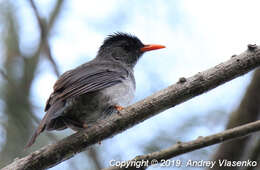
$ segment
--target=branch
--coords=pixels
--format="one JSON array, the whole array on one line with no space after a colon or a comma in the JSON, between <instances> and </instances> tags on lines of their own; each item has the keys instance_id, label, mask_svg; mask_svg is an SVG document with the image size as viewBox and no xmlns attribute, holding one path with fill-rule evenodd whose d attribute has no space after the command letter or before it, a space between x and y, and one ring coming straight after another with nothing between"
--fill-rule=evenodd
<instances>
[{"instance_id":1,"label":"branch","mask_svg":"<svg viewBox=\"0 0 260 170\"><path fill-rule=\"evenodd\" d=\"M30 66L31 67L25 66L24 68L24 72L26 72L23 79L26 79L25 86L26 87L29 89L35 76L35 71L38 65L40 55L46 43L46 41L48 38L49 33L52 29L54 24L57 19L58 14L60 13L61 7L64 1L62 0L58 0L55 5L54 8L53 12L49 15L51 15L48 23L46 23L46 27L45 28L44 23L41 19L38 12L36 7L33 0L30 0L30 3L35 14L40 28L41 34L40 39L40 43L35 51L32 56L29 56L24 59L25 64ZM33 7L33 3L34 5L35 7Z\"/></svg>"},{"instance_id":2,"label":"branch","mask_svg":"<svg viewBox=\"0 0 260 170\"><path fill-rule=\"evenodd\" d=\"M49 29L52 28L54 23L55 23L55 20L59 14L62 6L64 2L64 0L58 0L56 3L55 7L51 13L51 15L47 26L47 30L51 30ZM47 54L46 54L48 58L51 63L55 73L58 78L60 74L57 63L55 61L51 52L50 46L48 41L46 41L46 43L45 50Z\"/></svg>"},{"instance_id":3,"label":"branch","mask_svg":"<svg viewBox=\"0 0 260 170\"><path fill-rule=\"evenodd\" d=\"M47 30L45 30L46 26L44 25L46 25L41 17L37 8L33 0L29 0L31 6L34 12L38 23L41 31L41 37L42 39L46 37L47 35Z\"/></svg>"},{"instance_id":4,"label":"branch","mask_svg":"<svg viewBox=\"0 0 260 170\"><path fill-rule=\"evenodd\" d=\"M205 71L197 74L189 78L181 78L179 82L150 96L149 97L130 106L121 111L120 114L113 114L105 120L99 121L93 126L87 129L83 132L78 132L61 140L57 143L46 146L38 150L23 158L15 160L14 162L4 168L3 170L14 169L18 170L35 169L43 169L52 167L55 165L72 157L76 154L83 151L88 147L103 140L119 133L165 110L175 106L203 93L204 93L228 81L246 73L260 65L260 47L253 45L249 45L246 51L238 56L234 56L229 60Z\"/></svg>"},{"instance_id":5,"label":"branch","mask_svg":"<svg viewBox=\"0 0 260 170\"><path fill-rule=\"evenodd\" d=\"M47 58L51 64L57 77L59 77L60 73L59 72L58 66L53 57L51 51L48 40L48 34L53 25L54 21L58 14L58 12L60 9L62 5L62 0L60 0L57 2L53 12L50 14L52 14L48 23L48 26L40 16L39 11L36 6L33 0L29 0L31 6L34 12L40 28L42 45L46 54Z\"/></svg>"},{"instance_id":6,"label":"branch","mask_svg":"<svg viewBox=\"0 0 260 170\"><path fill-rule=\"evenodd\" d=\"M251 123L227 130L223 131L223 132L208 136L204 137L198 137L198 139L188 142L179 142L176 144L166 149L156 152L155 152L145 155L138 156L133 159L129 161L128 160L129 164L132 162L141 162L142 160L147 161L147 165L146 166L156 163L160 163L162 160L166 160L191 151L202 148L229 140L244 136L249 135L249 134L260 130L260 120L255 122ZM102 169L105 170L124 170L128 168L113 167ZM133 165L130 170L134 169Z\"/></svg>"},{"instance_id":7,"label":"branch","mask_svg":"<svg viewBox=\"0 0 260 170\"><path fill-rule=\"evenodd\" d=\"M248 123L253 122L259 119L260 111L259 102L260 104L260 69L256 69L252 77L251 83L248 86L244 95L237 109L230 114L228 124L227 122L226 129L228 129L242 125ZM236 161L240 160L244 157L246 152L248 152L248 149L252 147L252 145L250 145L252 139L250 135L246 137L242 138L235 141L226 142L221 144L216 151L216 152L213 157L212 160L222 160L224 159L232 161ZM208 170L223 170L223 166L217 165L212 168L208 168ZM229 167L229 170L237 170L237 167ZM241 148L239 149L236 148Z\"/></svg>"},{"instance_id":8,"label":"branch","mask_svg":"<svg viewBox=\"0 0 260 170\"><path fill-rule=\"evenodd\" d=\"M55 75L58 77L60 76L60 74L57 63L55 61L52 54L48 40L46 40L45 48L45 52L48 59L52 66L54 70Z\"/></svg>"},{"instance_id":9,"label":"branch","mask_svg":"<svg viewBox=\"0 0 260 170\"><path fill-rule=\"evenodd\" d=\"M91 160L92 158L93 164L96 170L99 170L103 168L101 168L102 166L100 158L99 160L99 155L96 148L92 147L91 146L88 150L86 157L87 155Z\"/></svg>"},{"instance_id":10,"label":"branch","mask_svg":"<svg viewBox=\"0 0 260 170\"><path fill-rule=\"evenodd\" d=\"M0 69L0 73L4 79L8 82L10 82L10 81L7 75L4 70Z\"/></svg>"}]
</instances>

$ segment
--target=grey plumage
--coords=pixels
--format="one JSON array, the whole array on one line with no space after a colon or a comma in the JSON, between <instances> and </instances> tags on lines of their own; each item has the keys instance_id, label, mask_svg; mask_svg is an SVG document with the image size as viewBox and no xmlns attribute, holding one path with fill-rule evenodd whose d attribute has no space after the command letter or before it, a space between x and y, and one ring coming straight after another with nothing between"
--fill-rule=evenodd
<instances>
[{"instance_id":1,"label":"grey plumage","mask_svg":"<svg viewBox=\"0 0 260 170\"><path fill-rule=\"evenodd\" d=\"M135 81L133 73L133 69L138 60L142 55L146 51L162 48L164 46L153 46L153 48L146 46L136 37L128 34L121 33L117 33L108 37L100 48L95 59L63 74L57 81L54 86L53 91L46 103L45 109L46 113L40 124L34 133L31 139L27 145L27 147L31 146L35 141L36 137L45 130L62 130L66 128L70 128L74 130L79 130L86 127L85 125L91 126L91 124L115 111L115 106L127 106L134 97L135 85Z\"/></svg>"},{"instance_id":2,"label":"grey plumage","mask_svg":"<svg viewBox=\"0 0 260 170\"><path fill-rule=\"evenodd\" d=\"M62 82L62 88L67 88L60 93L59 91L60 87L54 86L56 88L55 92L50 96L45 109L49 115L46 119L46 130L57 130L66 128L68 125L74 129L80 129L80 127L69 122L80 122L81 126L85 121L89 124L95 121L103 115L106 115L106 110L110 107L116 105L127 106L133 97L135 86L135 82L132 69L123 67L118 63L106 62L94 60L75 69L79 71L75 73L74 69L64 74L65 78L62 77L58 80L67 80L77 77L73 74L78 74L82 72L82 76L78 76L79 78L69 82ZM64 120L64 116L67 118ZM63 123L56 121L62 121Z\"/></svg>"}]
</instances>

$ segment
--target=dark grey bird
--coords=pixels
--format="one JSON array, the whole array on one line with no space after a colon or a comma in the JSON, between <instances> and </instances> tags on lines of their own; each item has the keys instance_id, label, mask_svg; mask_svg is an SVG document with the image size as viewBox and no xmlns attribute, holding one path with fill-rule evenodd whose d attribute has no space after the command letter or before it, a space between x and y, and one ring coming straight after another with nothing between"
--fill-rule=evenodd
<instances>
[{"instance_id":1,"label":"dark grey bird","mask_svg":"<svg viewBox=\"0 0 260 170\"><path fill-rule=\"evenodd\" d=\"M103 118L116 111L120 111L125 106L133 99L135 90L135 80L133 72L134 67L144 52L164 48L166 46L151 44L153 45L145 45L135 36L124 33L116 33L106 38L100 48L97 55L93 60L82 65L74 69L68 71L61 75L54 85L54 90L50 96L46 103L45 110L46 113L27 145L28 148L34 143L38 135L45 130L62 130L68 128L78 131L90 126L99 119Z\"/></svg>"}]
</instances>

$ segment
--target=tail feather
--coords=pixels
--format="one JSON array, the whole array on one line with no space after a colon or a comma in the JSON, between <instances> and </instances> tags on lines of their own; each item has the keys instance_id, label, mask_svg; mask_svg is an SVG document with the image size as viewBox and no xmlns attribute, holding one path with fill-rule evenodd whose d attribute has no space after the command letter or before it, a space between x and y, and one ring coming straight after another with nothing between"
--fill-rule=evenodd
<instances>
[{"instance_id":1,"label":"tail feather","mask_svg":"<svg viewBox=\"0 0 260 170\"><path fill-rule=\"evenodd\" d=\"M46 113L44 117L41 121L38 127L33 134L29 141L25 147L25 148L29 148L30 147L34 144L36 139L39 135L39 134L45 130L46 126L46 122L48 115L48 113Z\"/></svg>"},{"instance_id":2,"label":"tail feather","mask_svg":"<svg viewBox=\"0 0 260 170\"><path fill-rule=\"evenodd\" d=\"M42 132L46 129L49 130L54 130L52 129L51 129L53 125L51 124L52 120L53 120L61 115L62 115L64 108L64 103L63 101L59 101L50 106L48 105L46 105L46 107L45 111L47 111L47 112L44 117L41 121L38 127L33 134L31 138L27 144L25 148L28 148L34 144L36 139L40 134ZM65 124L62 122L63 124L59 124L61 127L58 128L64 129L66 128ZM54 129L57 129L57 127L55 128L54 126ZM49 103L49 99L47 103ZM55 122L54 120L53 122ZM63 125L63 127L61 126Z\"/></svg>"}]
</instances>

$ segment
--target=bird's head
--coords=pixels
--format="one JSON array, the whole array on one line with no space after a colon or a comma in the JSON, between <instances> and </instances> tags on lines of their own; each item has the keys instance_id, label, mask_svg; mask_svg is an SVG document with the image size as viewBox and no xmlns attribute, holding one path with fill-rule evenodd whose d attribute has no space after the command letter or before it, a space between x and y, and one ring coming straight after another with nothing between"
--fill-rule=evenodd
<instances>
[{"instance_id":1,"label":"bird's head","mask_svg":"<svg viewBox=\"0 0 260 170\"><path fill-rule=\"evenodd\" d=\"M165 48L165 46L153 44L148 45L144 45L137 37L129 34L123 33L116 33L108 36L104 41L98 52L97 58L104 59L114 60L118 62L120 62L127 65L131 67L134 67L138 60L142 55L145 52L158 49Z\"/></svg>"}]
</instances>

